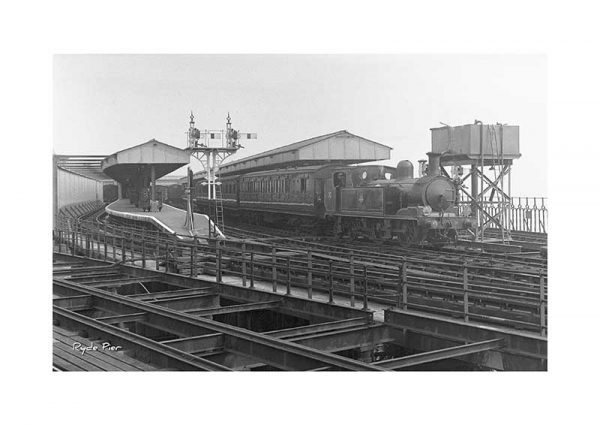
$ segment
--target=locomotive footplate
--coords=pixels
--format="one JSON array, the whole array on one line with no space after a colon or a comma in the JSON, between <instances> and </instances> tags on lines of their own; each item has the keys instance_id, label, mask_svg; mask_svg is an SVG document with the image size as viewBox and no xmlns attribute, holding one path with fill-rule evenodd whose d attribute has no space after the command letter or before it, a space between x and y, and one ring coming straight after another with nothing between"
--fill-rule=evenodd
<instances>
[{"instance_id":1,"label":"locomotive footplate","mask_svg":"<svg viewBox=\"0 0 600 425\"><path fill-rule=\"evenodd\" d=\"M400 244L409 245L428 243L446 243L456 240L458 230L473 228L473 219L469 217L459 216L453 213L447 214L441 214L436 212L424 213L418 207L412 211L402 211L409 214L393 215L363 215L342 213L334 215L336 223L336 235L341 236L348 236L352 238L365 237L376 239L389 239L398 240Z\"/></svg>"}]
</instances>

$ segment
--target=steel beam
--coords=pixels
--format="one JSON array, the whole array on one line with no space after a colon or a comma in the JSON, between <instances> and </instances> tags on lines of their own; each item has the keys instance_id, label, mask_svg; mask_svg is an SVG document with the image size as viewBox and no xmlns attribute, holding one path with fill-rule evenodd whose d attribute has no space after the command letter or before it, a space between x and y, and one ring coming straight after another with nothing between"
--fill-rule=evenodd
<instances>
[{"instance_id":1,"label":"steel beam","mask_svg":"<svg viewBox=\"0 0 600 425\"><path fill-rule=\"evenodd\" d=\"M328 322L287 329L264 332L267 335L283 339L306 335L312 335L320 333L346 329L369 324L372 321L368 318L357 318L351 319L329 322Z\"/></svg>"},{"instance_id":2,"label":"steel beam","mask_svg":"<svg viewBox=\"0 0 600 425\"><path fill-rule=\"evenodd\" d=\"M91 308L93 304L92 296L88 295L78 295L74 296L70 296L58 298L53 299L53 305L56 306L69 309L76 310Z\"/></svg>"},{"instance_id":3,"label":"steel beam","mask_svg":"<svg viewBox=\"0 0 600 425\"><path fill-rule=\"evenodd\" d=\"M112 316L102 317L96 319L102 322L111 325L122 323L132 322L137 321L141 321L145 320L146 313L131 313L133 314L128 314Z\"/></svg>"},{"instance_id":4,"label":"steel beam","mask_svg":"<svg viewBox=\"0 0 600 425\"><path fill-rule=\"evenodd\" d=\"M363 325L358 327L333 331L321 334L301 336L289 339L291 341L316 349L329 352L335 352L390 342L398 340L401 336L394 328L380 324L374 325Z\"/></svg>"},{"instance_id":5,"label":"steel beam","mask_svg":"<svg viewBox=\"0 0 600 425\"><path fill-rule=\"evenodd\" d=\"M502 338L479 342L422 353L417 354L394 359L385 360L373 363L391 370L396 370L417 365L458 357L501 348L504 343Z\"/></svg>"},{"instance_id":6,"label":"steel beam","mask_svg":"<svg viewBox=\"0 0 600 425\"><path fill-rule=\"evenodd\" d=\"M194 353L216 349L223 349L223 334L218 333L177 339L169 341L165 341L162 343L185 352Z\"/></svg>"},{"instance_id":7,"label":"steel beam","mask_svg":"<svg viewBox=\"0 0 600 425\"><path fill-rule=\"evenodd\" d=\"M221 371L230 369L216 363L189 354L149 339L98 321L77 313L58 307L54 307L53 310L54 319L58 321L64 326L66 322L71 329L86 329L92 334L101 336L107 339L114 345L120 345L125 349L134 349L143 351L148 357L151 363L159 364L163 367L175 367L182 370L210 370Z\"/></svg>"},{"instance_id":8,"label":"steel beam","mask_svg":"<svg viewBox=\"0 0 600 425\"><path fill-rule=\"evenodd\" d=\"M547 338L536 334L458 320L430 314L411 311L405 311L394 309L385 310L385 323L392 326L431 338L438 338L443 340L464 343L502 338L505 342L502 351L504 357L512 356L510 369L519 370L547 370Z\"/></svg>"},{"instance_id":9,"label":"steel beam","mask_svg":"<svg viewBox=\"0 0 600 425\"><path fill-rule=\"evenodd\" d=\"M219 303L219 295L215 294L200 294L198 295L182 296L182 297L154 300L148 301L152 304L173 310L182 311L190 310L199 306L206 308L216 307Z\"/></svg>"},{"instance_id":10,"label":"steel beam","mask_svg":"<svg viewBox=\"0 0 600 425\"><path fill-rule=\"evenodd\" d=\"M182 310L182 312L199 316L209 316L222 314L235 313L259 310L275 309L281 305L281 301L272 301L270 302L252 303L210 308L197 308L186 310Z\"/></svg>"},{"instance_id":11,"label":"steel beam","mask_svg":"<svg viewBox=\"0 0 600 425\"><path fill-rule=\"evenodd\" d=\"M329 365L342 370L386 370L383 368L317 350L287 341L284 341L255 332L203 318L171 310L158 305L139 302L120 295L108 293L95 288L89 288L79 284L55 279L55 284L77 289L83 293L92 295L109 303L117 304L121 310L128 308L146 312L148 324L155 327L155 316L161 316L161 321L168 320L170 329L182 330L187 327L201 329L205 332L224 333L224 345L225 349L244 355L253 357L263 362L285 370L314 369L325 365Z\"/></svg>"},{"instance_id":12,"label":"steel beam","mask_svg":"<svg viewBox=\"0 0 600 425\"><path fill-rule=\"evenodd\" d=\"M128 295L129 298L134 299L141 301L149 301L160 300L170 298L178 298L182 296L195 295L202 295L215 294L215 290L211 287L204 287L196 289L185 289L169 291L148 293L142 293L138 294Z\"/></svg>"}]
</instances>

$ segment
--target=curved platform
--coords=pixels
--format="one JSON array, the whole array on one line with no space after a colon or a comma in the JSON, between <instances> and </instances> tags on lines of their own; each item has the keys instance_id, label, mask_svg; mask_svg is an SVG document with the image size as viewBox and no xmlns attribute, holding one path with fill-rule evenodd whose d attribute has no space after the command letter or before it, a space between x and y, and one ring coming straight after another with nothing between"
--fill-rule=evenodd
<instances>
[{"instance_id":1,"label":"curved platform","mask_svg":"<svg viewBox=\"0 0 600 425\"><path fill-rule=\"evenodd\" d=\"M118 217L132 220L150 222L170 233L182 238L195 237L209 238L209 226L214 226L216 234L221 237L225 237L222 233L214 224L207 215L194 213L194 230L190 232L185 225L186 211L167 205L163 205L161 212L145 212L131 203L128 199L120 199L108 205L105 209L108 214Z\"/></svg>"}]
</instances>

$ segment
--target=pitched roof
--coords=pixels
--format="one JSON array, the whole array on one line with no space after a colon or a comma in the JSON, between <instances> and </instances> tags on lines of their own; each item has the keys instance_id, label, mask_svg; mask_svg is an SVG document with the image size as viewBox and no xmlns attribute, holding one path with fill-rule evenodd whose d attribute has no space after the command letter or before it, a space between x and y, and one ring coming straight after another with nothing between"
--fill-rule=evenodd
<instances>
[{"instance_id":1,"label":"pitched roof","mask_svg":"<svg viewBox=\"0 0 600 425\"><path fill-rule=\"evenodd\" d=\"M235 172L274 168L292 165L312 165L325 164L330 162L357 163L388 159L392 148L382 144L353 134L345 130L331 133L307 139L222 165L220 169L221 174L227 174Z\"/></svg>"}]
</instances>

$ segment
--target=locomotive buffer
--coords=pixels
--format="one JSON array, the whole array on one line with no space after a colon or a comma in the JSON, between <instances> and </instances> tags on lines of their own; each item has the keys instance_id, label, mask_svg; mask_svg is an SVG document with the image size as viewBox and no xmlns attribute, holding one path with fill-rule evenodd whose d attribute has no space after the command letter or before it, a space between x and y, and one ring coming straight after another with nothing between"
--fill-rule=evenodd
<instances>
[{"instance_id":1,"label":"locomotive buffer","mask_svg":"<svg viewBox=\"0 0 600 425\"><path fill-rule=\"evenodd\" d=\"M190 126L188 130L188 144L187 151L200 162L206 175L206 183L200 183L207 186L207 199L209 204L214 204L214 220L217 227L224 233L224 219L220 184L217 174L220 166L224 160L242 148L241 141L257 139L257 133L242 133L232 128L230 116L228 112L225 130L200 130L195 127L193 111L190 116ZM188 188L189 192L188 199L186 225L193 225L192 190L191 192L191 182Z\"/></svg>"}]
</instances>

